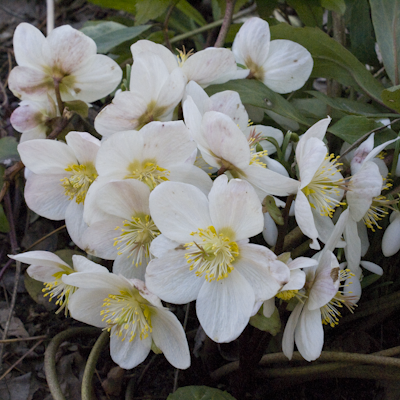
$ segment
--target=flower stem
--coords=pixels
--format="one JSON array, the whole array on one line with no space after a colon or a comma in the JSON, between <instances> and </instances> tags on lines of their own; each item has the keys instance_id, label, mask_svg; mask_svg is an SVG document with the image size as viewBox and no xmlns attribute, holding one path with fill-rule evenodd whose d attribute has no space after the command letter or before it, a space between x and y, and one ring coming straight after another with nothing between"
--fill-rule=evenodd
<instances>
[{"instance_id":1,"label":"flower stem","mask_svg":"<svg viewBox=\"0 0 400 400\"><path fill-rule=\"evenodd\" d=\"M222 25L216 41L214 45L214 47L221 47L224 45L225 39L232 21L234 7L236 0L226 0L226 4L225 13Z\"/></svg>"},{"instance_id":2,"label":"flower stem","mask_svg":"<svg viewBox=\"0 0 400 400\"><path fill-rule=\"evenodd\" d=\"M53 79L55 92L57 103L58 108L61 116L63 116L64 106L64 104L61 98L61 96L59 86L60 81L58 79L54 78Z\"/></svg>"}]
</instances>

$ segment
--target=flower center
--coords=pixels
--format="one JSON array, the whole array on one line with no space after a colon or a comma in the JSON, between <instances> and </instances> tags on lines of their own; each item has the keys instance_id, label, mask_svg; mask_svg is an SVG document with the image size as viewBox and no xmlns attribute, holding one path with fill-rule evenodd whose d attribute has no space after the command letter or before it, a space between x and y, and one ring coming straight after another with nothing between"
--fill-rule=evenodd
<instances>
[{"instance_id":1,"label":"flower center","mask_svg":"<svg viewBox=\"0 0 400 400\"><path fill-rule=\"evenodd\" d=\"M175 49L178 51L179 55L177 55L177 58L179 67L182 67L183 65L187 60L194 52L194 50L192 49L188 52L186 54L186 50L184 46L183 45L183 50Z\"/></svg>"},{"instance_id":2,"label":"flower center","mask_svg":"<svg viewBox=\"0 0 400 400\"><path fill-rule=\"evenodd\" d=\"M122 337L122 342L129 336L129 343L136 337L138 332L141 340L147 338L152 331L151 318L151 305L141 296L137 290L131 291L127 291L121 290L119 295L111 294L105 299L100 313L103 317L102 321L106 321L108 331L113 330L112 334Z\"/></svg>"},{"instance_id":3,"label":"flower center","mask_svg":"<svg viewBox=\"0 0 400 400\"><path fill-rule=\"evenodd\" d=\"M51 282L45 282L44 285L45 286L42 290L42 292L46 292L43 297L49 296L49 303L54 297L58 298L55 304L61 307L56 311L56 315L64 309L65 316L69 315L68 314L68 304L70 296L77 290L77 287L65 284L62 280L62 275L68 275L75 272L73 269L65 266L59 266L63 270L51 275L56 279Z\"/></svg>"},{"instance_id":4,"label":"flower center","mask_svg":"<svg viewBox=\"0 0 400 400\"><path fill-rule=\"evenodd\" d=\"M250 165L255 164L260 166L264 168L266 168L266 164L260 159L268 154L268 151L266 150L256 152L256 146L254 146L250 148L251 157L250 161Z\"/></svg>"},{"instance_id":5,"label":"flower center","mask_svg":"<svg viewBox=\"0 0 400 400\"><path fill-rule=\"evenodd\" d=\"M97 177L98 175L96 170L93 164L89 163L80 165L76 164L70 165L64 170L72 174L68 177L61 179L61 185L64 187L66 196L69 196L69 200L75 199L78 204L84 202L87 192L90 186Z\"/></svg>"},{"instance_id":6,"label":"flower center","mask_svg":"<svg viewBox=\"0 0 400 400\"><path fill-rule=\"evenodd\" d=\"M340 201L342 195L342 189L339 187L345 184L342 178L338 179L332 178L339 172L337 167L343 164L336 163L338 158L331 154L326 156L323 162L320 166L309 184L301 190L309 199L311 207L312 207L318 210L322 216L327 216L332 217L335 207L345 204Z\"/></svg>"},{"instance_id":7,"label":"flower center","mask_svg":"<svg viewBox=\"0 0 400 400\"><path fill-rule=\"evenodd\" d=\"M265 71L263 67L258 65L250 58L249 58L245 60L245 64L248 69L250 69L250 73L246 79L250 79L254 78L258 80L263 80L265 75Z\"/></svg>"},{"instance_id":8,"label":"flower center","mask_svg":"<svg viewBox=\"0 0 400 400\"><path fill-rule=\"evenodd\" d=\"M120 230L121 232L120 236L114 238L114 246L118 246L118 255L122 255L124 253L128 253L127 258L132 257L132 265L138 266L142 264L144 258L150 261L151 255L149 250L152 240L160 234L160 233L149 214L142 216L132 216L131 220L125 220L122 227L117 226L114 230Z\"/></svg>"},{"instance_id":9,"label":"flower center","mask_svg":"<svg viewBox=\"0 0 400 400\"><path fill-rule=\"evenodd\" d=\"M299 290L286 290L281 292L280 292L276 294L276 297L285 301L288 301L297 295L298 291Z\"/></svg>"},{"instance_id":10,"label":"flower center","mask_svg":"<svg viewBox=\"0 0 400 400\"><path fill-rule=\"evenodd\" d=\"M227 229L227 234L222 233L218 234L213 226L209 226L206 230L200 229L196 232L190 234L195 237L196 241L187 243L183 246L189 251L184 255L190 265L190 270L196 270L196 276L201 276L205 273L205 278L209 283L217 278L217 281L228 277L229 273L234 269L232 263L239 255L239 249L237 243L231 240L229 236L233 236L233 232Z\"/></svg>"},{"instance_id":11,"label":"flower center","mask_svg":"<svg viewBox=\"0 0 400 400\"><path fill-rule=\"evenodd\" d=\"M152 190L158 185L163 182L168 181L168 177L170 173L168 170L157 165L156 160L144 160L143 162L135 161L131 163L128 167L128 173L125 177L125 179L136 179L141 181L144 183Z\"/></svg>"}]
</instances>

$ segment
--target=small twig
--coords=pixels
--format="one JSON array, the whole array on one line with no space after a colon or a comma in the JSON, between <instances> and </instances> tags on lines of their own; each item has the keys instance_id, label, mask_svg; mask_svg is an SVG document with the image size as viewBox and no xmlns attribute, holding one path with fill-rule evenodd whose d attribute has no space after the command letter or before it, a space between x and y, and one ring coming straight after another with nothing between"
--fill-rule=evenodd
<instances>
[{"instance_id":1,"label":"small twig","mask_svg":"<svg viewBox=\"0 0 400 400\"><path fill-rule=\"evenodd\" d=\"M169 20L171 16L173 10L177 4L180 0L175 0L169 7L166 14L164 21L163 27L164 41L166 47L172 52L173 52L168 33L168 26Z\"/></svg>"},{"instance_id":2,"label":"small twig","mask_svg":"<svg viewBox=\"0 0 400 400\"><path fill-rule=\"evenodd\" d=\"M287 197L287 198L285 207L283 211L284 224L278 226L278 235L276 244L274 250L275 254L278 255L282 253L283 252L284 244L285 239L287 231L289 217L289 213L291 205L295 197L295 195L291 195Z\"/></svg>"},{"instance_id":3,"label":"small twig","mask_svg":"<svg viewBox=\"0 0 400 400\"><path fill-rule=\"evenodd\" d=\"M31 348L21 357L5 371L5 373L0 377L0 381L10 372L27 356L33 352L36 347L40 345L43 341L45 339L43 339L39 341Z\"/></svg>"},{"instance_id":4,"label":"small twig","mask_svg":"<svg viewBox=\"0 0 400 400\"><path fill-rule=\"evenodd\" d=\"M344 151L338 160L338 162L341 162L341 159L342 161L345 155L346 155L366 140L372 133L377 132L389 126L390 125L400 121L400 118L398 118L385 125L374 129L368 132L361 137L357 140L348 148Z\"/></svg>"},{"instance_id":5,"label":"small twig","mask_svg":"<svg viewBox=\"0 0 400 400\"><path fill-rule=\"evenodd\" d=\"M36 336L24 338L16 338L10 339L0 340L0 343L8 343L24 341L42 340L43 340L49 337L46 335L42 335L40 336Z\"/></svg>"},{"instance_id":6,"label":"small twig","mask_svg":"<svg viewBox=\"0 0 400 400\"><path fill-rule=\"evenodd\" d=\"M230 26L232 22L233 13L236 0L226 0L226 5L224 19L216 41L214 45L214 47L221 47L224 45L226 36L228 32Z\"/></svg>"},{"instance_id":7,"label":"small twig","mask_svg":"<svg viewBox=\"0 0 400 400\"><path fill-rule=\"evenodd\" d=\"M56 233L66 228L66 225L64 224L41 238L25 249L22 253L29 251L30 249L34 247L38 244L42 242L44 240Z\"/></svg>"}]
</instances>

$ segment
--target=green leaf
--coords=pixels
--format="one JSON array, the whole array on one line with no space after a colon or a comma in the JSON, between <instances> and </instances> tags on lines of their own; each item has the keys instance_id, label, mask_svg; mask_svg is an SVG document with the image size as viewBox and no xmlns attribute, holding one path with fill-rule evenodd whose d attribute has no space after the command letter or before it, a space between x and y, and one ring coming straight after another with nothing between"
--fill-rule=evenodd
<instances>
[{"instance_id":1,"label":"green leaf","mask_svg":"<svg viewBox=\"0 0 400 400\"><path fill-rule=\"evenodd\" d=\"M203 26L207 24L206 20L204 18L199 11L195 9L192 5L185 0L181 0L176 4L176 8L178 9L185 14L188 18L193 20L194 22L200 26Z\"/></svg>"},{"instance_id":2,"label":"green leaf","mask_svg":"<svg viewBox=\"0 0 400 400\"><path fill-rule=\"evenodd\" d=\"M0 139L0 163L7 161L19 161L20 159L17 149L18 142L15 138L10 136L7 136Z\"/></svg>"},{"instance_id":3,"label":"green leaf","mask_svg":"<svg viewBox=\"0 0 400 400\"><path fill-rule=\"evenodd\" d=\"M341 15L343 15L345 13L346 9L346 5L344 0L321 0L321 6L327 9L335 12Z\"/></svg>"},{"instance_id":4,"label":"green leaf","mask_svg":"<svg viewBox=\"0 0 400 400\"><path fill-rule=\"evenodd\" d=\"M205 386L187 386L180 388L175 392L167 397L167 400L236 400L230 394L224 391L217 389Z\"/></svg>"},{"instance_id":5,"label":"green leaf","mask_svg":"<svg viewBox=\"0 0 400 400\"><path fill-rule=\"evenodd\" d=\"M363 289L364 289L371 285L381 278L381 275L375 274L371 274L365 277L364 277L361 283L362 290Z\"/></svg>"},{"instance_id":6,"label":"green leaf","mask_svg":"<svg viewBox=\"0 0 400 400\"><path fill-rule=\"evenodd\" d=\"M136 13L135 12L135 8L136 0L88 0L89 2L100 6L105 8L109 8L113 9L126 11L132 14Z\"/></svg>"},{"instance_id":7,"label":"green leaf","mask_svg":"<svg viewBox=\"0 0 400 400\"><path fill-rule=\"evenodd\" d=\"M88 104L80 100L76 100L74 101L66 102L65 105L70 111L74 112L84 118L86 118L88 115L88 111L89 107Z\"/></svg>"},{"instance_id":8,"label":"green leaf","mask_svg":"<svg viewBox=\"0 0 400 400\"><path fill-rule=\"evenodd\" d=\"M376 120L367 118L362 116L346 116L332 126L328 128L328 131L350 144L354 143L357 140L367 133L384 125ZM375 146L397 137L396 133L392 129L385 128L375 133Z\"/></svg>"},{"instance_id":9,"label":"green leaf","mask_svg":"<svg viewBox=\"0 0 400 400\"><path fill-rule=\"evenodd\" d=\"M294 8L297 14L300 19L306 26L317 27L322 27L323 8L322 8L319 0L308 0L306 1L302 0L287 0L288 5L293 8Z\"/></svg>"},{"instance_id":10,"label":"green leaf","mask_svg":"<svg viewBox=\"0 0 400 400\"><path fill-rule=\"evenodd\" d=\"M9 232L10 228L8 221L6 216L2 205L0 203L0 232L5 233Z\"/></svg>"},{"instance_id":11,"label":"green leaf","mask_svg":"<svg viewBox=\"0 0 400 400\"><path fill-rule=\"evenodd\" d=\"M281 211L276 205L274 197L270 195L269 195L264 198L264 199L262 203L263 209L263 213L264 213L268 212L273 220L274 220L276 224L280 225L284 225L284 219L282 215Z\"/></svg>"},{"instance_id":12,"label":"green leaf","mask_svg":"<svg viewBox=\"0 0 400 400\"><path fill-rule=\"evenodd\" d=\"M271 17L275 8L277 8L279 4L279 0L267 0L269 1L261 0L256 0L257 7L257 11L260 17L265 20L266 19Z\"/></svg>"},{"instance_id":13,"label":"green leaf","mask_svg":"<svg viewBox=\"0 0 400 400\"><path fill-rule=\"evenodd\" d=\"M382 57L386 72L394 85L399 85L400 83L399 77L400 57L399 45L400 41L400 0L370 0L372 19L376 37Z\"/></svg>"},{"instance_id":14,"label":"green leaf","mask_svg":"<svg viewBox=\"0 0 400 400\"><path fill-rule=\"evenodd\" d=\"M263 84L263 83L256 80L243 79L239 80L235 80L222 84L209 86L205 90L209 96L216 93L226 90L233 90L239 93L242 103L273 111L278 114L302 124L310 127L310 122L290 103L282 96L274 92Z\"/></svg>"},{"instance_id":15,"label":"green leaf","mask_svg":"<svg viewBox=\"0 0 400 400\"><path fill-rule=\"evenodd\" d=\"M382 95L382 99L383 101L388 107L400 112L400 85L399 85L383 90Z\"/></svg>"},{"instance_id":16,"label":"green leaf","mask_svg":"<svg viewBox=\"0 0 400 400\"><path fill-rule=\"evenodd\" d=\"M140 25L143 24L152 19L155 19L164 13L167 9L171 2L170 0L136 0L136 23Z\"/></svg>"},{"instance_id":17,"label":"green leaf","mask_svg":"<svg viewBox=\"0 0 400 400\"><path fill-rule=\"evenodd\" d=\"M110 51L111 49L128 40L132 40L151 27L151 25L144 25L132 27L127 27L121 24L111 21L107 21L100 23L87 25L80 30L96 42L98 53L104 54Z\"/></svg>"},{"instance_id":18,"label":"green leaf","mask_svg":"<svg viewBox=\"0 0 400 400\"><path fill-rule=\"evenodd\" d=\"M382 104L381 93L384 88L380 82L374 78L361 62L350 52L340 44L318 28L305 27L301 28L296 28L283 23L270 27L272 39L285 39L294 41L304 46L312 55L314 62L314 67L311 76L316 77L332 78L343 84L365 92L369 97Z\"/></svg>"},{"instance_id":19,"label":"green leaf","mask_svg":"<svg viewBox=\"0 0 400 400\"><path fill-rule=\"evenodd\" d=\"M265 317L263 314L263 305L258 312L252 317L250 319L249 323L253 326L262 331L268 332L273 336L279 333L281 329L281 322L278 309L275 306L274 312L270 318Z\"/></svg>"}]
</instances>

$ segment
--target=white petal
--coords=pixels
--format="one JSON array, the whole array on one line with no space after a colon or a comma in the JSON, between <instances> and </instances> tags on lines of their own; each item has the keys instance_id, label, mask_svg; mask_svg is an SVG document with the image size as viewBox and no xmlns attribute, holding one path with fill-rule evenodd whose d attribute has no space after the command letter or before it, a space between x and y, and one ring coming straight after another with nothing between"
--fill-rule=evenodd
<instances>
[{"instance_id":1,"label":"white petal","mask_svg":"<svg viewBox=\"0 0 400 400\"><path fill-rule=\"evenodd\" d=\"M286 357L290 360L292 359L294 347L294 340L295 330L301 313L303 309L304 305L303 303L299 302L294 309L290 315L286 324L282 340L282 350Z\"/></svg>"},{"instance_id":2,"label":"white petal","mask_svg":"<svg viewBox=\"0 0 400 400\"><path fill-rule=\"evenodd\" d=\"M74 268L77 272L81 272L94 273L98 274L101 273L105 274L109 274L109 273L108 269L94 262L89 260L85 257L77 255L73 255L72 257Z\"/></svg>"},{"instance_id":3,"label":"white petal","mask_svg":"<svg viewBox=\"0 0 400 400\"><path fill-rule=\"evenodd\" d=\"M95 160L100 146L100 141L96 138L90 134L86 132L76 132L72 131L67 134L65 138L69 147L71 147L76 157L80 164L85 164L90 163L95 164Z\"/></svg>"},{"instance_id":4,"label":"white petal","mask_svg":"<svg viewBox=\"0 0 400 400\"><path fill-rule=\"evenodd\" d=\"M45 40L44 35L37 28L30 24L23 22L18 25L14 33L13 42L15 57L18 65L33 68L40 68L42 61L42 46Z\"/></svg>"},{"instance_id":5,"label":"white petal","mask_svg":"<svg viewBox=\"0 0 400 400\"><path fill-rule=\"evenodd\" d=\"M382 239L382 251L385 257L389 257L397 253L400 249L400 215L392 221L386 229Z\"/></svg>"},{"instance_id":6,"label":"white petal","mask_svg":"<svg viewBox=\"0 0 400 400\"><path fill-rule=\"evenodd\" d=\"M150 251L155 257L159 258L163 256L169 251L174 249L179 246L179 243L178 243L167 238L165 235L161 234L154 239L151 244Z\"/></svg>"},{"instance_id":7,"label":"white petal","mask_svg":"<svg viewBox=\"0 0 400 400\"><path fill-rule=\"evenodd\" d=\"M275 246L277 240L278 232L278 231L277 227L275 223L268 212L264 214L264 228L262 233L263 235L264 240L266 241L269 246Z\"/></svg>"},{"instance_id":8,"label":"white petal","mask_svg":"<svg viewBox=\"0 0 400 400\"><path fill-rule=\"evenodd\" d=\"M168 177L170 181L175 181L189 184L193 185L197 187L207 196L212 188L213 182L208 174L197 166L191 165L185 163L174 166L169 167L170 173Z\"/></svg>"},{"instance_id":9,"label":"white petal","mask_svg":"<svg viewBox=\"0 0 400 400\"><path fill-rule=\"evenodd\" d=\"M263 314L266 318L270 318L274 312L276 308L275 305L275 298L272 298L263 302Z\"/></svg>"},{"instance_id":10,"label":"white petal","mask_svg":"<svg viewBox=\"0 0 400 400\"><path fill-rule=\"evenodd\" d=\"M117 255L117 256L113 265L113 273L123 276L128 279L138 279L144 281L145 277L146 268L148 264L147 260L144 257L142 264L137 266L132 263L132 257L128 258L126 254Z\"/></svg>"},{"instance_id":11,"label":"white petal","mask_svg":"<svg viewBox=\"0 0 400 400\"><path fill-rule=\"evenodd\" d=\"M360 264L362 267L375 274L382 276L384 271L383 270L380 266L372 262L368 261L361 261Z\"/></svg>"},{"instance_id":12,"label":"white petal","mask_svg":"<svg viewBox=\"0 0 400 400\"><path fill-rule=\"evenodd\" d=\"M83 236L88 227L88 225L84 222L83 217L83 213L84 207L83 203L78 203L72 199L66 209L65 214L65 221L67 230L72 240L77 246L83 250L87 249L87 244Z\"/></svg>"}]
</instances>

